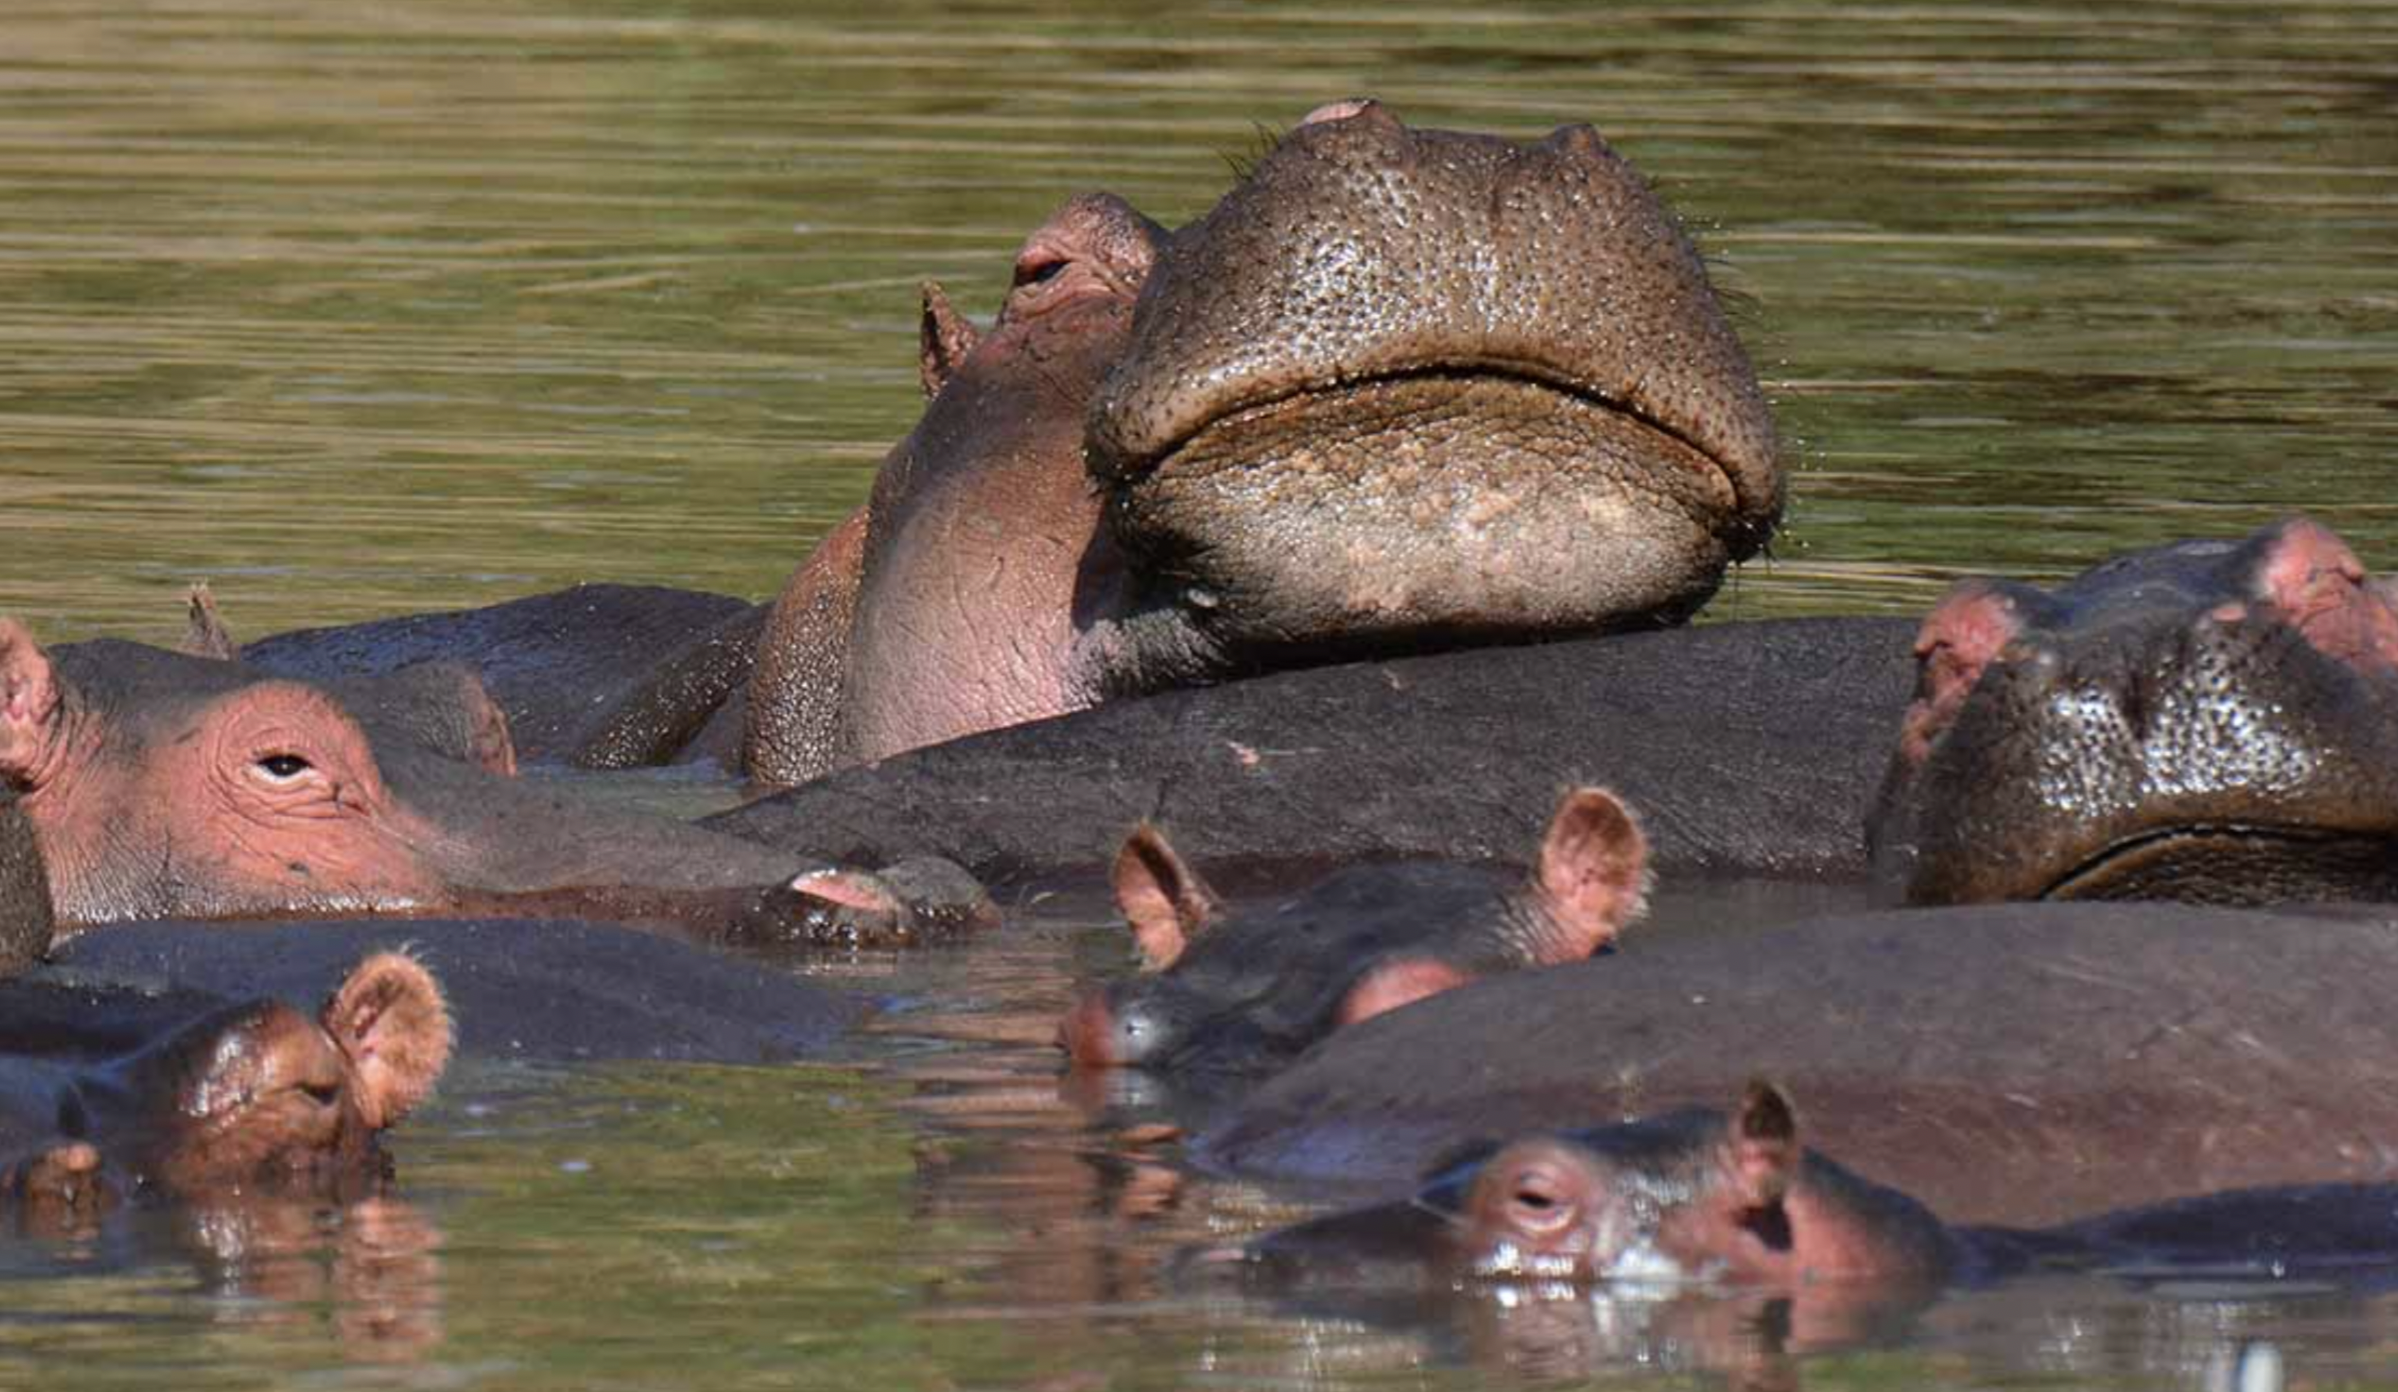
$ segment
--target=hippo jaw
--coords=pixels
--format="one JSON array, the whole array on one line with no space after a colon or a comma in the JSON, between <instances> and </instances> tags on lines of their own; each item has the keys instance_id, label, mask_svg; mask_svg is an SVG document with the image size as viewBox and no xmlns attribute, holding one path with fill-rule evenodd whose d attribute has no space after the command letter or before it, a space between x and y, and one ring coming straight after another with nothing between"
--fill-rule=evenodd
<instances>
[{"instance_id":1,"label":"hippo jaw","mask_svg":"<svg viewBox=\"0 0 2398 1392\"><path fill-rule=\"evenodd\" d=\"M1351 103L1297 129L1205 218L1175 234L1136 306L1132 345L1095 403L1085 456L1110 498L1110 527L1150 580L1148 602L1181 608L1220 643L1249 653L1496 639L1674 621L1703 603L1729 563L1755 552L1779 516L1782 487L1770 415L1687 240L1632 170L1586 127L1565 127L1537 145L1406 127L1377 105Z\"/></svg>"},{"instance_id":2,"label":"hippo jaw","mask_svg":"<svg viewBox=\"0 0 2398 1392\"><path fill-rule=\"evenodd\" d=\"M2063 873L2033 897L2048 899L2172 899L2234 907L2261 907L2303 898L2379 901L2398 898L2398 837L2297 826L2189 824L2152 828L2109 844Z\"/></svg>"}]
</instances>

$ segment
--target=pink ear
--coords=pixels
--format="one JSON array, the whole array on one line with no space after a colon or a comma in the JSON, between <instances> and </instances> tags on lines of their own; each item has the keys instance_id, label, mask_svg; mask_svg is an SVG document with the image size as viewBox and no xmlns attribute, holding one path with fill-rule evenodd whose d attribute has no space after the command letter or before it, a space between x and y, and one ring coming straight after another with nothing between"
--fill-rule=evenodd
<instances>
[{"instance_id":1,"label":"pink ear","mask_svg":"<svg viewBox=\"0 0 2398 1392\"><path fill-rule=\"evenodd\" d=\"M207 582L196 582L189 587L187 603L187 632L180 649L186 654L207 659L229 661L238 658L239 646L233 639L219 612Z\"/></svg>"},{"instance_id":2,"label":"pink ear","mask_svg":"<svg viewBox=\"0 0 2398 1392\"><path fill-rule=\"evenodd\" d=\"M979 342L979 331L952 307L942 287L936 282L928 280L921 285L920 352L920 381L927 399L937 395L959 364Z\"/></svg>"},{"instance_id":3,"label":"pink ear","mask_svg":"<svg viewBox=\"0 0 2398 1392\"><path fill-rule=\"evenodd\" d=\"M1540 944L1539 965L1582 959L1610 942L1645 910L1648 846L1633 814L1613 793L1601 788L1581 788L1565 796L1555 814L1541 847L1534 884L1543 906L1562 934Z\"/></svg>"},{"instance_id":4,"label":"pink ear","mask_svg":"<svg viewBox=\"0 0 2398 1392\"><path fill-rule=\"evenodd\" d=\"M1343 998L1338 1013L1339 1024L1346 1026L1460 986L1476 978L1446 963L1426 958L1408 958L1381 963L1364 975Z\"/></svg>"},{"instance_id":5,"label":"pink ear","mask_svg":"<svg viewBox=\"0 0 2398 1392\"><path fill-rule=\"evenodd\" d=\"M51 663L24 625L13 619L0 617L0 780L24 788L57 732L56 720L62 691Z\"/></svg>"},{"instance_id":6,"label":"pink ear","mask_svg":"<svg viewBox=\"0 0 2398 1392\"><path fill-rule=\"evenodd\" d=\"M394 1123L429 1095L448 1061L453 1040L451 1023L438 984L424 966L403 953L389 952L370 956L355 969L325 1005L320 1022L349 1059L355 1071L357 1101L366 1124L378 1130Z\"/></svg>"},{"instance_id":7,"label":"pink ear","mask_svg":"<svg viewBox=\"0 0 2398 1392\"><path fill-rule=\"evenodd\" d=\"M1220 899L1179 856L1157 827L1144 821L1127 837L1112 866L1111 880L1120 908L1132 928L1147 970L1159 971L1171 966L1186 951L1189 942L1222 912Z\"/></svg>"}]
</instances>

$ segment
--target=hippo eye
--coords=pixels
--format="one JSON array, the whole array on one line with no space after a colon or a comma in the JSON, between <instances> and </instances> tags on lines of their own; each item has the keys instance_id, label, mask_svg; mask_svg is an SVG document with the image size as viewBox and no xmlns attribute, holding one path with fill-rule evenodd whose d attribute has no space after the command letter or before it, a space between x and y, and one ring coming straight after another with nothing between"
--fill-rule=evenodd
<instances>
[{"instance_id":1,"label":"hippo eye","mask_svg":"<svg viewBox=\"0 0 2398 1392\"><path fill-rule=\"evenodd\" d=\"M1571 1221L1574 1210L1572 1201L1555 1178L1540 1170L1534 1169L1517 1174L1509 1192L1509 1213L1521 1231L1544 1235L1562 1228Z\"/></svg>"},{"instance_id":2,"label":"hippo eye","mask_svg":"<svg viewBox=\"0 0 2398 1392\"><path fill-rule=\"evenodd\" d=\"M319 1106L330 1107L338 1102L341 1090L339 1083L303 1083L298 1085L298 1090Z\"/></svg>"},{"instance_id":3,"label":"hippo eye","mask_svg":"<svg viewBox=\"0 0 2398 1392\"><path fill-rule=\"evenodd\" d=\"M1045 283L1063 272L1069 263L1065 258L1018 263L1015 269L1012 284L1016 287Z\"/></svg>"},{"instance_id":4,"label":"hippo eye","mask_svg":"<svg viewBox=\"0 0 2398 1392\"><path fill-rule=\"evenodd\" d=\"M263 756L256 760L256 766L272 778L282 782L294 779L313 768L309 760L299 755L288 753L276 753Z\"/></svg>"}]
</instances>

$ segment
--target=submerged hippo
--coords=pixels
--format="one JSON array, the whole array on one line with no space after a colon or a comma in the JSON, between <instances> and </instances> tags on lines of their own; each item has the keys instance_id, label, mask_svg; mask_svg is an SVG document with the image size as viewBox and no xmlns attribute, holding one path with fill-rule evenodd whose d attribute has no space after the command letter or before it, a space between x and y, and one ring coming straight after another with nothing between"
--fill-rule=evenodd
<instances>
[{"instance_id":1,"label":"submerged hippo","mask_svg":"<svg viewBox=\"0 0 2398 1392\"><path fill-rule=\"evenodd\" d=\"M794 577L765 636L751 692L744 758L756 778L793 783L833 767L1121 696L1342 656L1654 625L1686 617L1771 533L1784 493L1764 398L1688 241L1636 172L1586 126L1566 126L1537 144L1407 126L1374 102L1343 102L1314 111L1203 218L1169 236L1108 196L1080 197L1027 240L996 329L979 342L928 295L923 349L934 402L879 475L870 505Z\"/></svg>"},{"instance_id":2,"label":"submerged hippo","mask_svg":"<svg viewBox=\"0 0 2398 1392\"><path fill-rule=\"evenodd\" d=\"M1445 862L1353 867L1266 909L1225 916L1219 898L1181 859L1155 826L1144 824L1127 840L1114 865L1112 881L1144 960L1145 973L1088 990L1061 1021L1058 1041L1076 1066L1245 1074L1279 1067L1332 1031L1486 975L1590 957L1640 915L1647 886L1646 845L1632 813L1607 790L1585 787L1562 799L1527 879Z\"/></svg>"},{"instance_id":3,"label":"submerged hippo","mask_svg":"<svg viewBox=\"0 0 2398 1392\"><path fill-rule=\"evenodd\" d=\"M576 914L648 922L726 941L905 938L990 920L990 903L963 873L925 863L886 879L815 863L666 820L588 806L430 751L410 738L378 736L325 687L261 676L245 666L113 642L80 645L52 659L20 624L0 618L0 773L37 839L62 929L129 919L349 912Z\"/></svg>"},{"instance_id":4,"label":"submerged hippo","mask_svg":"<svg viewBox=\"0 0 2398 1392\"><path fill-rule=\"evenodd\" d=\"M2240 541L2193 541L2135 553L2099 565L2052 593L2008 581L1964 581L1926 618L1915 644L1921 676L1868 826L1874 874L1896 896L1917 904L2027 898L2163 898L2235 904L2398 897L2398 607L2331 530L2301 516L2273 524Z\"/></svg>"},{"instance_id":5,"label":"submerged hippo","mask_svg":"<svg viewBox=\"0 0 2398 1392\"><path fill-rule=\"evenodd\" d=\"M1195 1142L1203 1164L1244 1174L1387 1189L1476 1139L1584 1126L1715 1102L1768 1073L1807 1101L1814 1135L1860 1173L1914 1195L1953 1222L2039 1224L2176 1195L2259 1185L2398 1182L2398 1029L2380 984L2398 978L2398 924L2374 914L2275 914L2173 905L2076 903L1975 906L1830 917L1748 933L1655 939L1604 960L1494 977L1342 1030L1257 1089Z\"/></svg>"},{"instance_id":6,"label":"submerged hippo","mask_svg":"<svg viewBox=\"0 0 2398 1392\"><path fill-rule=\"evenodd\" d=\"M450 1057L451 1025L442 993L429 972L405 954L379 953L360 962L312 1018L278 1001L257 999L216 1009L148 1046L103 1062L67 1064L20 1058L0 1063L0 1191L35 1212L86 1213L129 1186L186 1196L214 1187L301 1182L339 1186L379 1174L378 1136L428 1096Z\"/></svg>"},{"instance_id":7,"label":"submerged hippo","mask_svg":"<svg viewBox=\"0 0 2398 1392\"><path fill-rule=\"evenodd\" d=\"M1702 1108L1513 1140L1456 1160L1407 1199L1308 1221L1243 1245L1194 1253L1190 1271L1279 1289L1328 1284L1511 1288L1612 1283L1633 1288L1769 1288L1792 1294L1832 1287L1838 1300L1906 1298L1927 1286L1995 1278L2031 1269L2204 1265L2213 1274L2286 1275L2306 1268L2351 1272L2363 1263L2398 1264L2398 1190L2387 1186L2316 1186L2210 1194L2103 1214L2047 1228L1951 1227L1925 1206L1802 1145L1797 1110L1779 1087L1756 1081L1731 1113Z\"/></svg>"}]
</instances>

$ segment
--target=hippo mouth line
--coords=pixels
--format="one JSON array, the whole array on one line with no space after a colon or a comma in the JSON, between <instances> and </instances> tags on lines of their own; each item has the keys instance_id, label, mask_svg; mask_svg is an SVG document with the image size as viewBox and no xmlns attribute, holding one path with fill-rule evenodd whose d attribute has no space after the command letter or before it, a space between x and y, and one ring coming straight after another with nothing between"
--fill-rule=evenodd
<instances>
[{"instance_id":1,"label":"hippo mouth line","mask_svg":"<svg viewBox=\"0 0 2398 1392\"><path fill-rule=\"evenodd\" d=\"M2110 842L2057 876L2036 896L2041 899L2104 898L2114 873L2192 851L2213 851L2277 849L2296 856L2326 859L2341 851L2388 851L2390 840L2362 832L2314 827L2264 825L2229 822L2179 824L2152 829Z\"/></svg>"},{"instance_id":2,"label":"hippo mouth line","mask_svg":"<svg viewBox=\"0 0 2398 1392\"><path fill-rule=\"evenodd\" d=\"M1638 405L1521 365L1460 362L1396 368L1308 384L1237 400L1159 446L1125 473L1152 472L1211 432L1306 400L1352 398L1377 389L1452 382L1462 389L1481 383L1514 384L1533 388L1633 425L1673 443L1710 466L1728 493L1745 506L1738 470L1690 433L1641 409Z\"/></svg>"}]
</instances>

